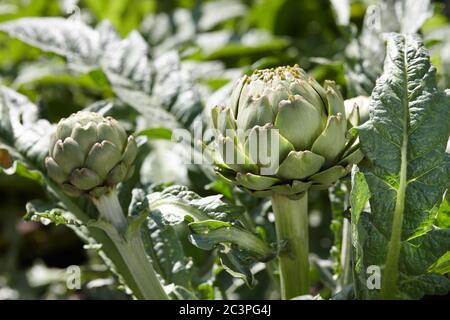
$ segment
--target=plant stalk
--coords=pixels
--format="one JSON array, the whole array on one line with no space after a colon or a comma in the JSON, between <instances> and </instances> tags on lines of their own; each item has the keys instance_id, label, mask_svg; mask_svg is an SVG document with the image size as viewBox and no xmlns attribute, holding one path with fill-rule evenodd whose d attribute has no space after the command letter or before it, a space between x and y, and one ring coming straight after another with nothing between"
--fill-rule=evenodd
<instances>
[{"instance_id":1,"label":"plant stalk","mask_svg":"<svg viewBox=\"0 0 450 320\"><path fill-rule=\"evenodd\" d=\"M294 200L282 195L276 194L272 195L272 205L275 216L275 223L278 242L286 242L286 250L282 250L279 256L279 267L282 299L289 299L309 293L309 255L308 232L309 223L308 218L308 200L307 191L300 199Z\"/></svg>"},{"instance_id":2,"label":"plant stalk","mask_svg":"<svg viewBox=\"0 0 450 320\"><path fill-rule=\"evenodd\" d=\"M167 300L168 297L163 288L150 261L147 256L139 233L125 239L121 238L119 234L112 235L107 232L113 240L119 252L123 258L128 269L135 281L142 297L147 300Z\"/></svg>"},{"instance_id":3,"label":"plant stalk","mask_svg":"<svg viewBox=\"0 0 450 320\"><path fill-rule=\"evenodd\" d=\"M94 204L97 208L100 214L101 218L110 223L120 232L125 232L127 227L127 221L124 214L117 196L117 191L114 189L108 193L103 195L98 198L92 197L91 199Z\"/></svg>"},{"instance_id":4,"label":"plant stalk","mask_svg":"<svg viewBox=\"0 0 450 320\"><path fill-rule=\"evenodd\" d=\"M167 300L168 298L146 253L139 230L136 232L129 232L128 225L119 202L116 191L112 190L111 192L96 199L92 199L98 210L103 221L100 221L98 225L106 234L113 243L124 262L126 268L122 268L121 273L126 272L126 275L120 274L125 278L133 280L133 293L138 299L155 300Z\"/></svg>"}]
</instances>

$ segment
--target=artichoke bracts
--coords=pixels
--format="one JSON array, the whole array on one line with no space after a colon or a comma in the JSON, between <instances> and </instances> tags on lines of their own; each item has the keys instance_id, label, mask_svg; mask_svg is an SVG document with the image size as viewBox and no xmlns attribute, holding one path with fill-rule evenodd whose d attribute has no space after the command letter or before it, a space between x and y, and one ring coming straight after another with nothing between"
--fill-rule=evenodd
<instances>
[{"instance_id":1,"label":"artichoke bracts","mask_svg":"<svg viewBox=\"0 0 450 320\"><path fill-rule=\"evenodd\" d=\"M45 160L45 164L49 177L58 183L61 189L70 196L76 197L84 195L88 197L96 207L99 214L98 218L90 221L89 226L103 230L101 240L106 241L107 247L115 248L109 257L114 263L120 262L114 266L133 291L134 296L140 299L152 299L163 300L168 298L151 263L148 258L141 238L140 227L137 222L144 221L140 217L130 221L125 215L118 199L116 185L129 177L134 171L133 164L137 154L137 145L133 136L128 136L122 126L114 119L110 117L105 118L98 114L91 112L80 111L59 122L51 139L49 156Z\"/></svg>"},{"instance_id":2,"label":"artichoke bracts","mask_svg":"<svg viewBox=\"0 0 450 320\"><path fill-rule=\"evenodd\" d=\"M269 196L275 193L297 199L307 189L325 189L349 172L351 165L360 161L363 155L355 143L355 137L349 134L343 99L333 81L326 81L323 87L296 65L292 67L280 67L273 69L257 70L250 76L243 76L234 87L228 107L214 107L212 113L213 127L218 130L218 139L214 143L214 159L217 173L256 196ZM270 162L262 161L264 157L270 157Z\"/></svg>"},{"instance_id":3,"label":"artichoke bracts","mask_svg":"<svg viewBox=\"0 0 450 320\"><path fill-rule=\"evenodd\" d=\"M44 162L49 176L58 183L64 192L71 196L80 196L84 194L94 198L98 198L131 175L134 169L133 163L137 153L137 146L133 136L128 136L123 128L117 121L110 117L105 118L97 113L81 111L61 120L56 127L56 131L52 136L49 155Z\"/></svg>"}]
</instances>

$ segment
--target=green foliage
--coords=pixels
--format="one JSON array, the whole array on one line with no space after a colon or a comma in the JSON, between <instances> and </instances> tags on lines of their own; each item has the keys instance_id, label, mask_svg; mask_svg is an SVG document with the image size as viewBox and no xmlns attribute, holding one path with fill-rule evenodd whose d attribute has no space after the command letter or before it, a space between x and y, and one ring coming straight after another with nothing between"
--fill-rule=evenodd
<instances>
[{"instance_id":1,"label":"green foliage","mask_svg":"<svg viewBox=\"0 0 450 320\"><path fill-rule=\"evenodd\" d=\"M280 271L276 264L278 257L289 260L289 238L279 241L270 200L256 198L215 175L211 164L187 164L203 131L210 128L211 108L229 104L236 80L259 69L298 64L321 84L331 78L345 101L348 133L344 139L361 144L365 159L353 168L351 180L345 177L335 185L335 178L351 171L332 172L333 178L322 185L329 190L310 190L308 222L302 223L309 234L309 272L295 273L309 276L310 292L317 299L419 299L425 296L447 294L450 290L450 232L449 159L445 149L449 135L450 69L448 8L436 1L378 0L374 1L222 0L197 1L193 0L73 0L3 0L0 5L0 189L3 201L0 205L0 285L11 299L73 298L76 294L62 289L64 266L52 266L52 257L68 253L59 263L82 265L83 283L75 298L149 298L148 279L153 275L154 287L163 286L171 299L280 299ZM44 159L49 155L50 137L60 119L82 110L116 118L128 135L134 135L138 148L133 176L117 185L118 201L112 207L125 222L126 230L116 230L87 197L72 198L48 177ZM370 289L370 266L380 267L380 289ZM192 141L178 144L172 136L180 128L194 135ZM358 128L358 122L366 122L366 105L353 106L354 101L366 101L370 95L370 120ZM300 171L295 165L284 170L288 177ZM261 187L266 181L240 180ZM288 117L290 130L299 124Z\"/></svg>"},{"instance_id":2,"label":"green foliage","mask_svg":"<svg viewBox=\"0 0 450 320\"><path fill-rule=\"evenodd\" d=\"M428 271L435 262L450 249L450 230L433 227L435 212L434 208L438 207L449 183L449 156L445 152L449 129L448 122L449 110L445 94L436 87L435 68L431 66L428 53L417 36L393 34L388 40L387 55L383 74L378 80L372 95L372 106L370 120L358 129L361 141L361 147L368 161L361 167L364 178L357 174L353 191L353 215L354 231L357 237L355 256L356 272L359 283L356 292L357 298L372 298L377 297L388 298L417 299L426 294L445 294L450 288L450 281L444 276ZM370 265L384 266L381 290L368 290L365 284L366 270ZM362 206L356 202L370 192L370 213L362 211ZM366 182L368 186L368 193L363 187Z\"/></svg>"},{"instance_id":3,"label":"green foliage","mask_svg":"<svg viewBox=\"0 0 450 320\"><path fill-rule=\"evenodd\" d=\"M359 36L356 33L356 29L352 31L353 37L346 49L346 73L348 90L351 96L362 95L369 96L375 85L376 79L381 75L383 67L383 63L385 55L385 34L390 32L409 33L415 33L419 31L422 25L432 14L432 7L429 0L418 0L414 6L409 5L409 2L405 0L398 1L392 0L386 0L369 6L366 11L361 32Z\"/></svg>"},{"instance_id":4,"label":"green foliage","mask_svg":"<svg viewBox=\"0 0 450 320\"><path fill-rule=\"evenodd\" d=\"M249 267L257 261L265 261L273 258L274 252L265 242L256 235L246 230L238 219L238 214L243 212L241 208L224 203L220 200L221 196L213 196L202 198L184 187L172 186L159 193L153 193L148 196L149 206L152 211L156 213L163 224L174 226L186 222L191 233L189 237L190 242L197 247L204 250L211 250L217 247L220 251L221 261L226 270L234 275L238 274L250 284L252 276Z\"/></svg>"}]
</instances>

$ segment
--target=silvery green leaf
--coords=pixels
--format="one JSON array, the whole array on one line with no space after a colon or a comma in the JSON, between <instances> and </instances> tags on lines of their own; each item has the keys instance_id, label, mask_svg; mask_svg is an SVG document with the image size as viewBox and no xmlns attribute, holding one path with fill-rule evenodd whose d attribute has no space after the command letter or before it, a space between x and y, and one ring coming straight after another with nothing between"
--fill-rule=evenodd
<instances>
[{"instance_id":1,"label":"silvery green leaf","mask_svg":"<svg viewBox=\"0 0 450 320\"><path fill-rule=\"evenodd\" d=\"M15 37L29 44L37 47L45 51L52 52L68 58L70 62L82 65L89 69L97 65L102 53L101 43L99 35L95 30L80 21L70 20L54 17L48 18L23 18L7 22L0 25L0 31L7 32L10 36Z\"/></svg>"},{"instance_id":2,"label":"silvery green leaf","mask_svg":"<svg viewBox=\"0 0 450 320\"><path fill-rule=\"evenodd\" d=\"M418 36L410 35L391 34L388 39L387 54L383 74L378 80L371 97L370 120L359 128L361 147L368 161L361 163L361 173L354 173L354 185L352 193L352 219L354 240L356 292L357 298L385 298L416 299L428 294L444 294L450 290L450 280L446 277L430 271L430 267L450 249L450 229L441 229L433 226L436 213L450 180L450 157L445 152L449 129L449 105L447 97L436 86L435 69L430 62L428 53ZM380 288L372 290L366 285L370 266L378 266L382 271ZM371 213L364 212L363 200L367 200L369 194Z\"/></svg>"},{"instance_id":3,"label":"silvery green leaf","mask_svg":"<svg viewBox=\"0 0 450 320\"><path fill-rule=\"evenodd\" d=\"M19 160L26 163L31 163L37 169L43 169L43 160L48 153L49 139L50 132L52 131L52 125L47 121L39 118L39 111L37 106L32 103L24 96L4 86L0 86L0 144L8 150L15 160Z\"/></svg>"},{"instance_id":4,"label":"silvery green leaf","mask_svg":"<svg viewBox=\"0 0 450 320\"><path fill-rule=\"evenodd\" d=\"M101 22L95 30L81 21L59 18L23 18L0 24L0 30L31 45L67 58L69 64L79 71L84 72L100 68L104 71L114 91L120 99L134 108L158 128L163 124L170 128L180 127L189 128L194 120L201 114L202 108L201 97L189 75L182 67L177 52L169 52L158 57L157 61L152 61L147 43L138 32L132 31L125 39L121 39L111 25L107 22Z\"/></svg>"},{"instance_id":5,"label":"silvery green leaf","mask_svg":"<svg viewBox=\"0 0 450 320\"><path fill-rule=\"evenodd\" d=\"M183 66L178 55L175 51L170 51L158 57L154 62L154 67L158 71L155 78L155 84L152 89L152 94L160 105L177 119L183 127L190 128L194 121L201 113L203 109L200 92L187 71Z\"/></svg>"},{"instance_id":6,"label":"silvery green leaf","mask_svg":"<svg viewBox=\"0 0 450 320\"><path fill-rule=\"evenodd\" d=\"M194 192L190 191L185 187L181 186L172 186L165 189L161 192L150 193L147 197L151 211L156 210L160 211L166 224L171 225L175 225L184 221L186 216L193 221L199 221L213 219L224 221L232 221L237 214L242 212L242 208L224 203L221 199L221 195L210 196L202 198Z\"/></svg>"},{"instance_id":7,"label":"silvery green leaf","mask_svg":"<svg viewBox=\"0 0 450 320\"><path fill-rule=\"evenodd\" d=\"M101 64L113 86L128 87L148 93L150 92L152 83L153 71L148 55L148 47L145 41L138 32L133 31L125 39L112 42L108 46L108 50L105 51L102 57Z\"/></svg>"},{"instance_id":8,"label":"silvery green leaf","mask_svg":"<svg viewBox=\"0 0 450 320\"><path fill-rule=\"evenodd\" d=\"M222 202L220 195L202 198L185 187L179 186L173 186L165 189L161 192L152 193L147 196L150 210L150 216L157 216L162 226L174 227L187 220L190 232L189 239L194 245L203 250L211 250L218 247L222 259L227 262L228 269L233 276L244 277L250 284L251 280L248 275L249 266L260 260L268 260L274 256L274 251L257 236L241 227L240 223L236 218L242 209ZM242 272L245 268L248 272ZM237 271L242 267L244 269ZM246 263L242 264L245 259Z\"/></svg>"}]
</instances>

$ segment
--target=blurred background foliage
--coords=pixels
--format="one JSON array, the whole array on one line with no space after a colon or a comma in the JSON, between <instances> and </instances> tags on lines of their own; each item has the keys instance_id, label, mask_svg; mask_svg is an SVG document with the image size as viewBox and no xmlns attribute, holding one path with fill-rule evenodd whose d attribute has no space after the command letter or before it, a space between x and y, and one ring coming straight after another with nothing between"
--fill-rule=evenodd
<instances>
[{"instance_id":1,"label":"blurred background foliage","mask_svg":"<svg viewBox=\"0 0 450 320\"><path fill-rule=\"evenodd\" d=\"M450 88L450 5L444 1L435 1L414 11L410 1L340 0L224 0L210 1L188 0L1 0L0 5L0 22L26 17L47 17L56 16L82 20L92 26L108 19L121 36L125 37L134 30L138 30L150 47L149 57L156 58L171 50L176 50L182 59L183 66L195 81L205 109L210 108L214 102L222 102L232 81L242 74L256 69L297 63L321 81L331 78L337 82L346 98L370 94L376 78L381 71L384 58L384 45L382 34L389 31L421 32L432 53L433 63L437 66L440 86ZM112 277L93 250L83 250L83 244L69 228L23 221L26 203L35 198L43 198L44 194L39 185L20 177L0 174L0 299L70 298L93 299L128 298L125 294L114 289ZM78 72L65 63L64 58L38 50L0 32L0 83L12 88L27 96L38 105L47 118L54 122L98 101L102 104L114 103L121 119L129 121L131 129L136 127L136 114L123 107L123 103L114 100L114 93L104 74L99 70L92 70L87 73ZM142 165L143 183L175 182L184 184L203 195L219 192L229 199L245 205L257 224L267 223L261 217L270 214L267 202L255 200L217 181L212 182L208 175L193 168L186 168L175 155L168 162L169 142L152 144L150 155ZM333 233L340 229L337 221L329 227L333 217L327 193L313 193L310 217L312 251L320 262L312 271L313 279L326 279L324 272L332 261L327 259L334 242ZM241 285L234 289L235 298L272 298L267 273L256 273L259 284L254 291ZM65 285L65 268L71 265L81 265L83 271L82 290L68 291ZM6 168L12 164L8 154L0 149L0 165ZM218 271L216 280L231 284L234 279ZM324 297L330 296L330 289L318 284L316 288ZM196 259L208 261L204 253ZM100 108L98 103L91 108ZM267 237L274 237L268 232Z\"/></svg>"}]
</instances>

